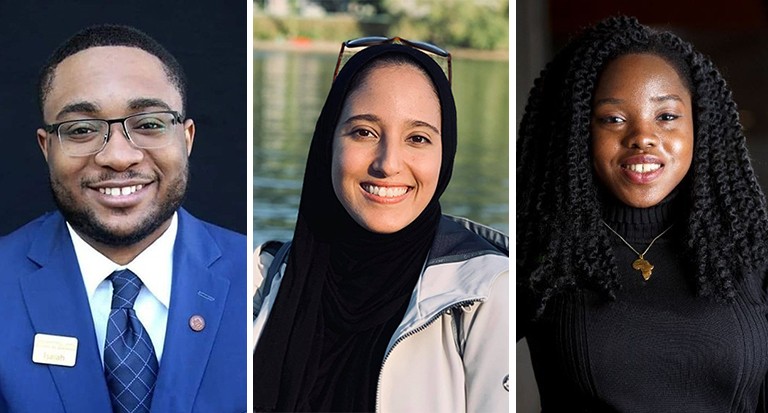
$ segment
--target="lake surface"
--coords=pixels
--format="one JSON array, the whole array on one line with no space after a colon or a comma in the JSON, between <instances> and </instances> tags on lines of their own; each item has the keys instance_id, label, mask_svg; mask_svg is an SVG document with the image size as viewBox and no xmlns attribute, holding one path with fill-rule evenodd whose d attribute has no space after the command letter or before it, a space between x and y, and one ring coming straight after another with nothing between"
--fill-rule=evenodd
<instances>
[{"instance_id":1,"label":"lake surface","mask_svg":"<svg viewBox=\"0 0 768 413\"><path fill-rule=\"evenodd\" d=\"M255 50L254 55L254 82L253 105L254 136L253 140L254 156L253 184L254 188L254 246L271 239L288 240L292 235L297 213L306 158L316 121L329 90L337 55L324 53ZM509 112L508 61L486 61L455 58L453 62L453 89L457 107L459 142L451 183L441 199L442 212L466 217L509 233Z\"/></svg>"}]
</instances>

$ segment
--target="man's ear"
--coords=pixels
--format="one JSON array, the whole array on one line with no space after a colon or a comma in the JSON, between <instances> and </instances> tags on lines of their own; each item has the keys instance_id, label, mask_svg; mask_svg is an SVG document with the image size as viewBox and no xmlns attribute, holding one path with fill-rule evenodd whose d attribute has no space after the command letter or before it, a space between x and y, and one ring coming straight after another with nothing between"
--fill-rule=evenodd
<instances>
[{"instance_id":1,"label":"man's ear","mask_svg":"<svg viewBox=\"0 0 768 413\"><path fill-rule=\"evenodd\" d=\"M36 132L37 134L37 138L38 144L47 162L48 162L48 152L50 144L49 134L42 128L38 128Z\"/></svg>"},{"instance_id":2,"label":"man's ear","mask_svg":"<svg viewBox=\"0 0 768 413\"><path fill-rule=\"evenodd\" d=\"M184 123L185 136L185 140L187 149L188 157L191 153L194 141L195 133L195 125L193 119L186 119Z\"/></svg>"}]
</instances>

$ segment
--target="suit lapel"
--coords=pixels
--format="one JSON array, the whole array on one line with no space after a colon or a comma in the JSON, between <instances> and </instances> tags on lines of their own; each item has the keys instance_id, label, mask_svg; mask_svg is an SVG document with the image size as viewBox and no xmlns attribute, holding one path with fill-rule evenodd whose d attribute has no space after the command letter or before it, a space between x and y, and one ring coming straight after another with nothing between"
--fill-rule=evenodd
<instances>
[{"instance_id":1,"label":"suit lapel","mask_svg":"<svg viewBox=\"0 0 768 413\"><path fill-rule=\"evenodd\" d=\"M202 224L183 210L179 210L179 230L174 248L174 264L170 308L163 353L152 406L153 411L191 412L206 368L211 350L217 333L229 290L229 280L216 275L209 267L221 256L221 252ZM203 330L197 331L190 327L190 319L194 316L202 317L205 323Z\"/></svg>"},{"instance_id":2,"label":"suit lapel","mask_svg":"<svg viewBox=\"0 0 768 413\"><path fill-rule=\"evenodd\" d=\"M28 254L28 258L40 265L40 269L21 279L21 287L28 313L36 333L50 334L77 338L78 342L76 363L74 367L67 367L51 365L48 368L59 392L62 401L67 411L110 411L111 407L97 344L87 295L71 241L62 217L57 213L52 215L43 223L38 231Z\"/></svg>"}]
</instances>

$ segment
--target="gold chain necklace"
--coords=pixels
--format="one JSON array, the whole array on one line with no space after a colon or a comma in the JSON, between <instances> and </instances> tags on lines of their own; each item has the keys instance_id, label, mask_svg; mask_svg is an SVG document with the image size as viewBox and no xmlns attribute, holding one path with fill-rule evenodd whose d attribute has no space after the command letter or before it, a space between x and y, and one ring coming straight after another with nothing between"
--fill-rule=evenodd
<instances>
[{"instance_id":1,"label":"gold chain necklace","mask_svg":"<svg viewBox=\"0 0 768 413\"><path fill-rule=\"evenodd\" d=\"M636 270L640 271L645 281L650 279L654 266L643 257L649 250L656 240L658 239L671 229L673 225L671 225L653 239L643 253L640 253L630 244L616 231L612 228L603 220L601 221L606 227L623 241L634 253L638 255L638 259L632 263L632 268Z\"/></svg>"}]
</instances>

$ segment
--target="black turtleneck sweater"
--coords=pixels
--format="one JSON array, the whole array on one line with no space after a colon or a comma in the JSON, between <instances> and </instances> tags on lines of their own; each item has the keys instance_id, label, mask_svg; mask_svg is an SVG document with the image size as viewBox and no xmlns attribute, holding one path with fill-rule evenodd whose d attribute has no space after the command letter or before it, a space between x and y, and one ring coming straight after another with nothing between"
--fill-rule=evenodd
<instances>
[{"instance_id":1,"label":"black turtleneck sweater","mask_svg":"<svg viewBox=\"0 0 768 413\"><path fill-rule=\"evenodd\" d=\"M568 293L552 299L541 319L525 327L544 412L618 411L623 412L748 412L763 411L764 383L768 369L768 310L764 285L765 275L754 276L740 283L737 296L733 303L718 303L711 299L696 297L690 268L679 239L685 224L676 213L674 200L667 199L657 206L645 209L636 209L621 205L606 205L605 221L639 252L643 252L651 240L673 224L672 229L656 241L644 257L656 267L647 282L631 264L639 257L609 230L621 284L615 301L607 301L591 291Z\"/></svg>"}]
</instances>

